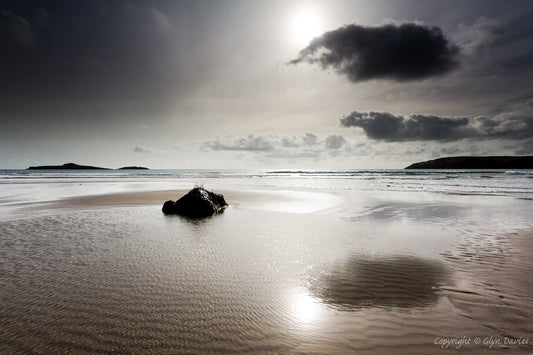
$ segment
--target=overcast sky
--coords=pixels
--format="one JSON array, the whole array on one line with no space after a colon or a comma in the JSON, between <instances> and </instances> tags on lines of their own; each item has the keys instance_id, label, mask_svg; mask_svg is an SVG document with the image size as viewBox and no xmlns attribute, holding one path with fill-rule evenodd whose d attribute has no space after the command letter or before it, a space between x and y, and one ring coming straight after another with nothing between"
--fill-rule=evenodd
<instances>
[{"instance_id":1,"label":"overcast sky","mask_svg":"<svg viewBox=\"0 0 533 355\"><path fill-rule=\"evenodd\" d=\"M370 0L322 1L270 0L260 1L121 1L52 1L0 0L0 168L24 168L33 165L73 162L114 168L127 165L141 165L153 168L273 168L317 169L402 168L412 162L452 155L533 155L533 2L529 0L475 1Z\"/></svg>"}]
</instances>

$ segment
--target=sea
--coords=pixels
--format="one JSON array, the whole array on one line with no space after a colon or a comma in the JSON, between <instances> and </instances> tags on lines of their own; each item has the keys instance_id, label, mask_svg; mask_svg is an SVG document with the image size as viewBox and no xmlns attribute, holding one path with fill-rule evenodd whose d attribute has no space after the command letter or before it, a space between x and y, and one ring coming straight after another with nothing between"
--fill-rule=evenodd
<instances>
[{"instance_id":1,"label":"sea","mask_svg":"<svg viewBox=\"0 0 533 355\"><path fill-rule=\"evenodd\" d=\"M488 353L531 354L533 346L533 170L178 170L0 170L0 354L88 353L167 354L183 353L278 354L418 354ZM199 220L163 215L162 202L175 199L197 185L224 194L229 206L222 214Z\"/></svg>"},{"instance_id":2,"label":"sea","mask_svg":"<svg viewBox=\"0 0 533 355\"><path fill-rule=\"evenodd\" d=\"M33 201L70 196L77 193L72 187L86 185L79 193L101 193L145 189L149 190L164 189L188 188L192 185L210 185L241 189L303 189L317 191L356 191L426 193L454 195L508 197L527 200L533 198L533 170L323 170L205 170L183 169L133 170L0 170L0 197L4 206L12 200L16 201L18 197Z\"/></svg>"}]
</instances>

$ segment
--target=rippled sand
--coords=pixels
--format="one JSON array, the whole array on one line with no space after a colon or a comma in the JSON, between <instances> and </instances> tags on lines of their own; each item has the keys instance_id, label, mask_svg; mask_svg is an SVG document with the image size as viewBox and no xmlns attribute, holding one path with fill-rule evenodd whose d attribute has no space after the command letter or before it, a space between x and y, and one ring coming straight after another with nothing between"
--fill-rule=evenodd
<instances>
[{"instance_id":1,"label":"rippled sand","mask_svg":"<svg viewBox=\"0 0 533 355\"><path fill-rule=\"evenodd\" d=\"M533 337L532 234L487 235L477 234L457 236L440 225L413 223L410 219L387 224L391 216L386 207L375 205L367 211L380 211L372 217L352 211L350 219L338 196L301 192L283 193L223 192L231 205L223 215L196 221L161 214L161 200L178 198L181 190L91 196L21 207L27 217L0 222L0 353L251 353L338 353L413 354L488 353L531 353ZM515 344L526 338L530 344ZM442 206L433 212L442 213ZM509 338L514 344L504 344Z\"/></svg>"}]
</instances>

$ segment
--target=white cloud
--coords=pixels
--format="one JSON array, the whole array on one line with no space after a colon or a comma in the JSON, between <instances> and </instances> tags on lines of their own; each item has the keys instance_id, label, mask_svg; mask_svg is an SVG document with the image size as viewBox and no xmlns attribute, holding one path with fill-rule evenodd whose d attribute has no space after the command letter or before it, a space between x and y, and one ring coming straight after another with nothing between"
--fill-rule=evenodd
<instances>
[{"instance_id":1,"label":"white cloud","mask_svg":"<svg viewBox=\"0 0 533 355\"><path fill-rule=\"evenodd\" d=\"M326 138L324 142L327 149L333 150L337 150L343 147L346 143L346 141L343 136L339 135L331 135Z\"/></svg>"},{"instance_id":2,"label":"white cloud","mask_svg":"<svg viewBox=\"0 0 533 355\"><path fill-rule=\"evenodd\" d=\"M368 146L363 144L363 148L360 142L351 146L342 135L330 135L324 138L321 138L311 133L306 133L300 136L268 135L255 134L239 135L231 135L219 137L201 143L203 150L220 151L230 151L242 153L248 152L253 154L262 158L275 159L281 159L286 158L293 159L297 158L306 159L316 159L324 157L332 157L342 155L357 155L357 151L364 150L368 153Z\"/></svg>"}]
</instances>

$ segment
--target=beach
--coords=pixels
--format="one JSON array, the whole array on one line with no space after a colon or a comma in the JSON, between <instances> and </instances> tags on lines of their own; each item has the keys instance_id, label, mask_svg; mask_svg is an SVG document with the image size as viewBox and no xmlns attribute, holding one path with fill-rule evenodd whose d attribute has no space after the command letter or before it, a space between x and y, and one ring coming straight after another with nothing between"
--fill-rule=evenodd
<instances>
[{"instance_id":1,"label":"beach","mask_svg":"<svg viewBox=\"0 0 533 355\"><path fill-rule=\"evenodd\" d=\"M533 266L530 186L512 176L503 183L500 174L483 180L494 193L465 193L466 186L482 187L475 175L452 180L432 175L411 176L388 173L370 181L339 174L330 176L282 173L272 176L232 175L226 178L209 174L168 179L166 175L134 177L96 175L71 176L66 180L58 175L3 180L0 231L0 277L2 308L0 312L0 353L19 354L32 353L255 353L468 354L494 353L529 354L533 351ZM162 202L184 195L197 182L223 195L230 206L221 214L199 221L161 213ZM448 191L454 184L458 194ZM424 187L412 192L417 183Z\"/></svg>"},{"instance_id":2,"label":"beach","mask_svg":"<svg viewBox=\"0 0 533 355\"><path fill-rule=\"evenodd\" d=\"M389 355L514 354L533 355L533 23L533 0L434 0L352 0L156 1L136 0L96 1L0 0L0 305L0 355L111 354L251 354L338 354Z\"/></svg>"}]
</instances>

